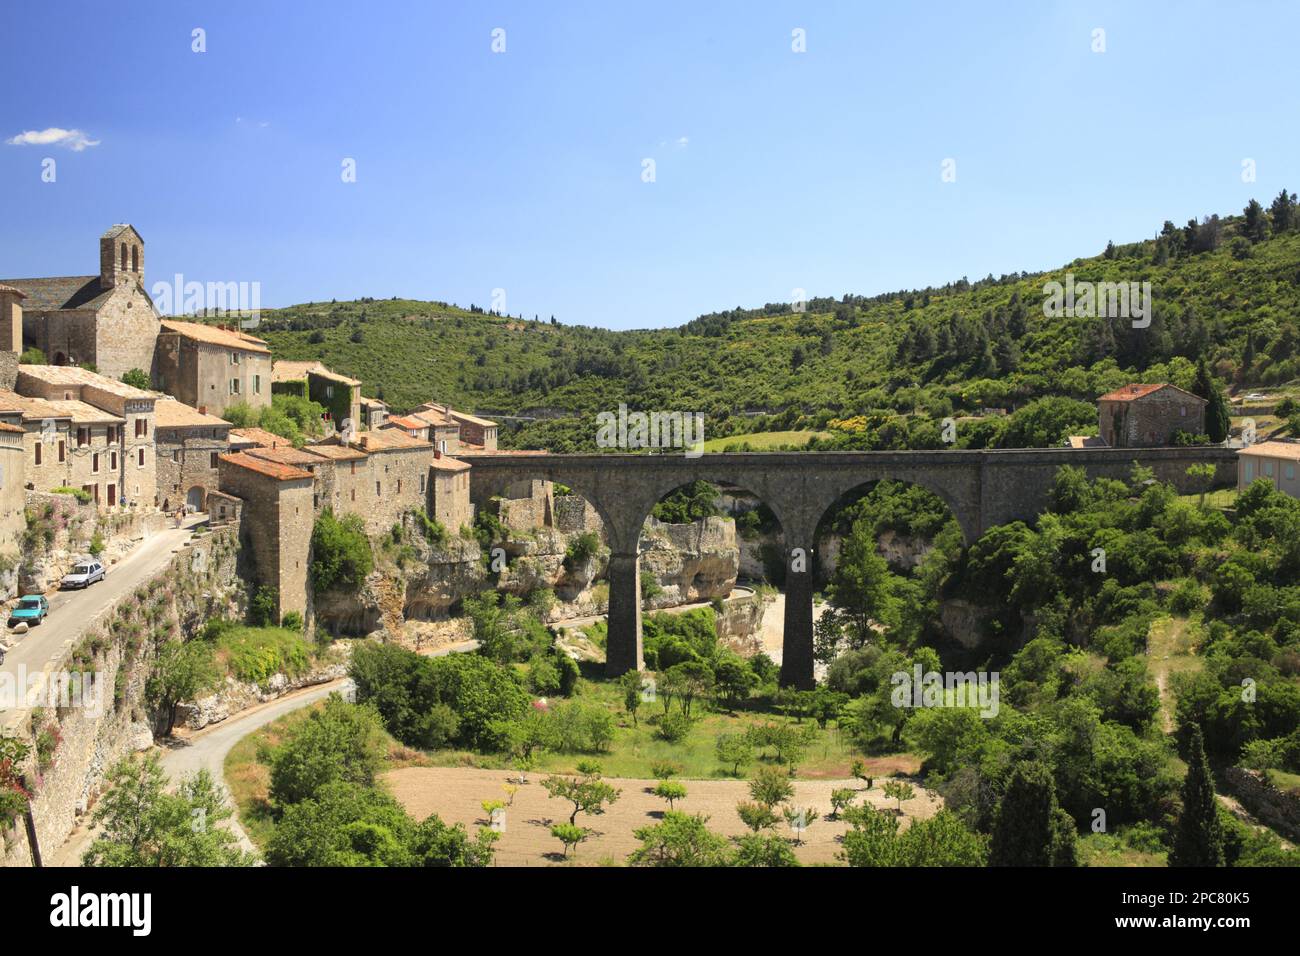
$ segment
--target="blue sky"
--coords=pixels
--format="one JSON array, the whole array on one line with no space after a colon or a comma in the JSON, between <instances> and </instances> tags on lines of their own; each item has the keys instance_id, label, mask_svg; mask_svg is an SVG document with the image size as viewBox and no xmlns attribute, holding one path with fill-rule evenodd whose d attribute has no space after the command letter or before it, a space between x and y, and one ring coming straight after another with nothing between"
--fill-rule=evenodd
<instances>
[{"instance_id":1,"label":"blue sky","mask_svg":"<svg viewBox=\"0 0 1300 956\"><path fill-rule=\"evenodd\" d=\"M1062 264L1105 245L1152 235L1163 220L1239 211L1246 201L1300 188L1300 126L1294 121L1300 5L1293 3L835 3L515 3L57 2L11 4L0 66L0 186L6 223L0 234L0 276L96 273L98 236L111 222L131 221L146 239L147 285L179 273L201 281L260 281L264 306L374 295L485 304L502 288L507 312L617 328L676 325L706 311L790 300L796 287L814 295L879 292ZM97 145L11 144L11 138L52 128L78 131ZM205 29L207 52L191 51L193 28ZM57 161L55 183L40 179L45 157ZM1257 181L1242 182L1242 159L1255 160ZM356 160L356 183L341 181L344 159ZM493 29L505 29L505 53L491 51ZM942 182L941 163L956 160L956 182ZM806 53L792 52L794 29L806 31ZM1094 28L1105 29L1105 53L1092 52ZM655 160L655 182L641 180L645 158Z\"/></svg>"}]
</instances>

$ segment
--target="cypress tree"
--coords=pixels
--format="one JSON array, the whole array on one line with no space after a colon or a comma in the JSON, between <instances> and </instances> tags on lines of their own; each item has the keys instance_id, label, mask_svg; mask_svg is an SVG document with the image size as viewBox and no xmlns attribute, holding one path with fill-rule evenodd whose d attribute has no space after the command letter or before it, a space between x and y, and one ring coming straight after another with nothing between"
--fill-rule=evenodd
<instances>
[{"instance_id":1,"label":"cypress tree","mask_svg":"<svg viewBox=\"0 0 1300 956\"><path fill-rule=\"evenodd\" d=\"M1076 835L1072 819L1057 804L1054 781L1047 767L1037 762L1020 763L1014 770L1000 805L990 844L989 866L1076 866Z\"/></svg>"},{"instance_id":2,"label":"cypress tree","mask_svg":"<svg viewBox=\"0 0 1300 956\"><path fill-rule=\"evenodd\" d=\"M1221 867L1225 865L1222 830L1218 816L1218 809L1212 781L1204 750L1202 732L1199 725L1193 724L1190 733L1188 770L1182 788L1182 809L1175 829L1173 846L1168 859L1169 866L1190 867Z\"/></svg>"},{"instance_id":3,"label":"cypress tree","mask_svg":"<svg viewBox=\"0 0 1300 956\"><path fill-rule=\"evenodd\" d=\"M1205 432L1213 443L1221 443L1227 438L1230 430L1230 419L1227 404L1220 386L1211 376L1206 360L1203 356L1199 362L1192 392L1208 402L1205 414Z\"/></svg>"}]
</instances>

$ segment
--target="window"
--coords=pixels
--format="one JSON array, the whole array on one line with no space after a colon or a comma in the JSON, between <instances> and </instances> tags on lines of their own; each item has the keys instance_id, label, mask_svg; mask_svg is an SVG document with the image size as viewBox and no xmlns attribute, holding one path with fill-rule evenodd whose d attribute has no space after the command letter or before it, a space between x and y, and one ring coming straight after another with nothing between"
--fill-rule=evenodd
<instances>
[{"instance_id":1,"label":"window","mask_svg":"<svg viewBox=\"0 0 1300 956\"><path fill-rule=\"evenodd\" d=\"M402 482L400 478L396 481L396 494L400 495L402 488Z\"/></svg>"},{"instance_id":2,"label":"window","mask_svg":"<svg viewBox=\"0 0 1300 956\"><path fill-rule=\"evenodd\" d=\"M420 493L424 493L426 489L426 476L421 473L419 483L419 489Z\"/></svg>"},{"instance_id":3,"label":"window","mask_svg":"<svg viewBox=\"0 0 1300 956\"><path fill-rule=\"evenodd\" d=\"M229 393L232 395L236 395L240 394L240 382L238 378L230 380L229 389Z\"/></svg>"},{"instance_id":4,"label":"window","mask_svg":"<svg viewBox=\"0 0 1300 956\"><path fill-rule=\"evenodd\" d=\"M120 247L121 267L121 271L127 271L127 245L123 242Z\"/></svg>"},{"instance_id":5,"label":"window","mask_svg":"<svg viewBox=\"0 0 1300 956\"><path fill-rule=\"evenodd\" d=\"M1245 479L1247 483L1251 482L1253 480L1255 471L1255 463L1253 459L1246 458L1245 463Z\"/></svg>"},{"instance_id":6,"label":"window","mask_svg":"<svg viewBox=\"0 0 1300 956\"><path fill-rule=\"evenodd\" d=\"M60 440L57 447L58 451L58 461L62 463L62 462L66 461L66 443L64 440Z\"/></svg>"},{"instance_id":7,"label":"window","mask_svg":"<svg viewBox=\"0 0 1300 956\"><path fill-rule=\"evenodd\" d=\"M1263 473L1265 476L1272 477L1274 473L1274 466L1272 460L1266 460L1263 465Z\"/></svg>"},{"instance_id":8,"label":"window","mask_svg":"<svg viewBox=\"0 0 1300 956\"><path fill-rule=\"evenodd\" d=\"M139 246L132 246L132 271L137 273L140 271L139 266Z\"/></svg>"},{"instance_id":9,"label":"window","mask_svg":"<svg viewBox=\"0 0 1300 956\"><path fill-rule=\"evenodd\" d=\"M260 383L260 375L254 375L253 379L254 383L254 394L261 394Z\"/></svg>"},{"instance_id":10,"label":"window","mask_svg":"<svg viewBox=\"0 0 1300 956\"><path fill-rule=\"evenodd\" d=\"M112 451L110 455L110 470L116 471L118 467L118 456L116 451Z\"/></svg>"},{"instance_id":11,"label":"window","mask_svg":"<svg viewBox=\"0 0 1300 956\"><path fill-rule=\"evenodd\" d=\"M98 453L94 453L92 456L92 467L91 469L92 473L99 473L99 467L100 457Z\"/></svg>"},{"instance_id":12,"label":"window","mask_svg":"<svg viewBox=\"0 0 1300 956\"><path fill-rule=\"evenodd\" d=\"M240 364L240 354L237 352L230 352L230 365L235 366Z\"/></svg>"},{"instance_id":13,"label":"window","mask_svg":"<svg viewBox=\"0 0 1300 956\"><path fill-rule=\"evenodd\" d=\"M136 418L134 424L134 431L135 437L144 437L148 435L148 423L146 419L140 418Z\"/></svg>"},{"instance_id":14,"label":"window","mask_svg":"<svg viewBox=\"0 0 1300 956\"><path fill-rule=\"evenodd\" d=\"M1286 466L1285 478L1289 481L1295 480L1295 464L1288 463Z\"/></svg>"},{"instance_id":15,"label":"window","mask_svg":"<svg viewBox=\"0 0 1300 956\"><path fill-rule=\"evenodd\" d=\"M356 491L354 487L350 492L350 500L355 503L356 497Z\"/></svg>"},{"instance_id":16,"label":"window","mask_svg":"<svg viewBox=\"0 0 1300 956\"><path fill-rule=\"evenodd\" d=\"M331 384L326 387L326 397L330 399L334 398L334 388Z\"/></svg>"},{"instance_id":17,"label":"window","mask_svg":"<svg viewBox=\"0 0 1300 956\"><path fill-rule=\"evenodd\" d=\"M145 467L145 451L143 447L138 450L138 467L142 468Z\"/></svg>"},{"instance_id":18,"label":"window","mask_svg":"<svg viewBox=\"0 0 1300 956\"><path fill-rule=\"evenodd\" d=\"M213 451L210 455L210 467L216 470L219 466L219 453Z\"/></svg>"},{"instance_id":19,"label":"window","mask_svg":"<svg viewBox=\"0 0 1300 956\"><path fill-rule=\"evenodd\" d=\"M351 469L350 474L355 476L357 469L356 462L352 461L350 464Z\"/></svg>"},{"instance_id":20,"label":"window","mask_svg":"<svg viewBox=\"0 0 1300 956\"><path fill-rule=\"evenodd\" d=\"M382 494L381 483L382 482L376 481L375 485L376 489L376 496L381 498Z\"/></svg>"},{"instance_id":21,"label":"window","mask_svg":"<svg viewBox=\"0 0 1300 956\"><path fill-rule=\"evenodd\" d=\"M181 458L181 454L180 450L173 450L172 456L173 462L180 462Z\"/></svg>"},{"instance_id":22,"label":"window","mask_svg":"<svg viewBox=\"0 0 1300 956\"><path fill-rule=\"evenodd\" d=\"M42 464L42 443L37 441L34 445L34 463L37 467Z\"/></svg>"},{"instance_id":23,"label":"window","mask_svg":"<svg viewBox=\"0 0 1300 956\"><path fill-rule=\"evenodd\" d=\"M90 443L89 428L79 426L77 429L77 444L79 448Z\"/></svg>"}]
</instances>

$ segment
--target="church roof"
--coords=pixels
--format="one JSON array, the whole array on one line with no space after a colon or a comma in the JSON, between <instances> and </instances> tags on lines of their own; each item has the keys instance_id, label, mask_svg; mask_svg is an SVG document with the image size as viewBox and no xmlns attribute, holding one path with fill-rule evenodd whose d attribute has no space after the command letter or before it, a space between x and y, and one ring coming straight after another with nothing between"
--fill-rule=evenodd
<instances>
[{"instance_id":1,"label":"church roof","mask_svg":"<svg viewBox=\"0 0 1300 956\"><path fill-rule=\"evenodd\" d=\"M113 291L112 287L102 288L100 276L0 279L0 285L13 287L25 296L24 309L33 312L99 308Z\"/></svg>"},{"instance_id":2,"label":"church roof","mask_svg":"<svg viewBox=\"0 0 1300 956\"><path fill-rule=\"evenodd\" d=\"M128 231L134 232L139 237L139 233L130 224L120 223L111 226L100 238L104 239L114 238ZM140 240L144 241L142 235Z\"/></svg>"}]
</instances>

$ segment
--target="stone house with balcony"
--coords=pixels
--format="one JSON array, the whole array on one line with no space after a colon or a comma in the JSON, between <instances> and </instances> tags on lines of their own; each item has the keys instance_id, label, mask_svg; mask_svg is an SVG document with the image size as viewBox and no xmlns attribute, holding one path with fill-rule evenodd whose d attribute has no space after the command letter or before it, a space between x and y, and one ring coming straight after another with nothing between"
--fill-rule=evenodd
<instances>
[{"instance_id":1,"label":"stone house with balcony","mask_svg":"<svg viewBox=\"0 0 1300 956\"><path fill-rule=\"evenodd\" d=\"M159 506L170 513L183 505L199 513L207 511L207 496L219 488L220 456L230 450L231 423L215 416L204 413L171 397L160 397L155 406L155 433Z\"/></svg>"},{"instance_id":2,"label":"stone house with balcony","mask_svg":"<svg viewBox=\"0 0 1300 956\"><path fill-rule=\"evenodd\" d=\"M270 405L272 390L272 363L270 350L266 343L238 329L164 318L158 337L153 379L162 389L182 402L207 414L222 415L230 406L244 403L256 410Z\"/></svg>"},{"instance_id":3,"label":"stone house with balcony","mask_svg":"<svg viewBox=\"0 0 1300 956\"><path fill-rule=\"evenodd\" d=\"M1196 435L1204 433L1207 401L1172 384L1130 384L1098 398L1099 435L1107 446L1121 448L1156 447L1172 445L1178 432Z\"/></svg>"}]
</instances>

